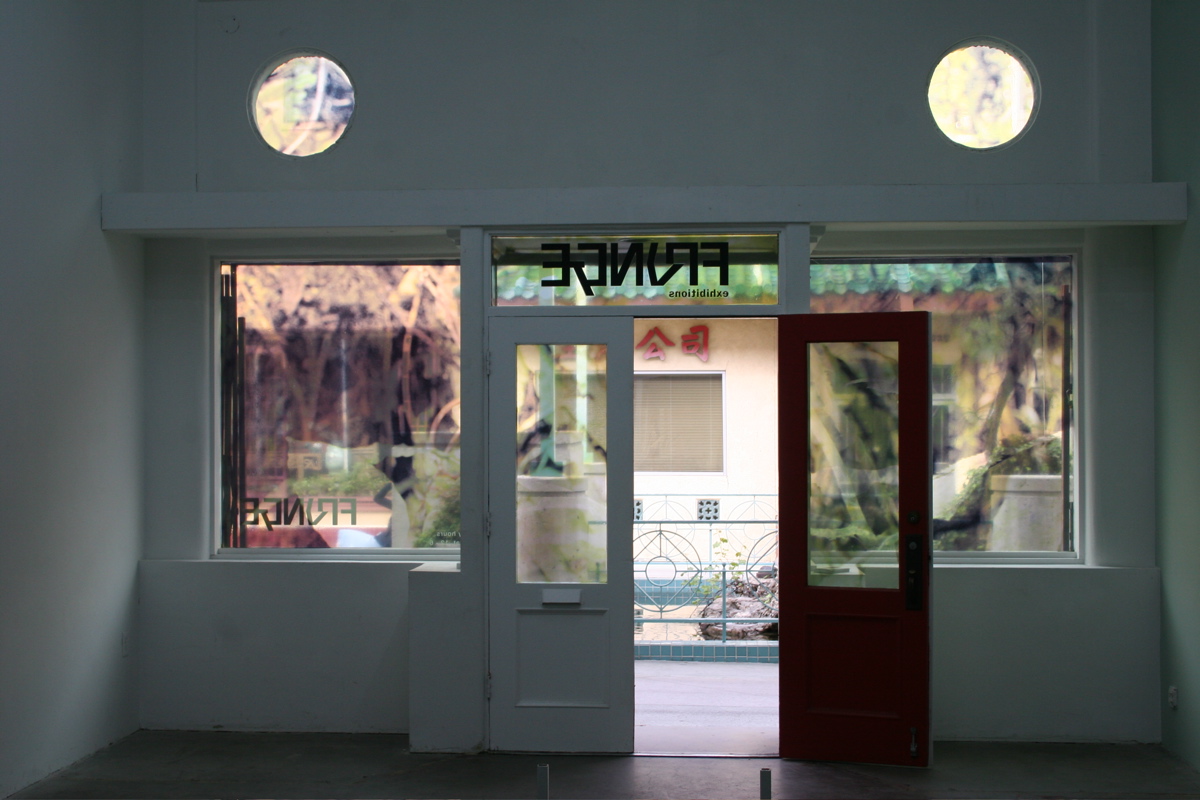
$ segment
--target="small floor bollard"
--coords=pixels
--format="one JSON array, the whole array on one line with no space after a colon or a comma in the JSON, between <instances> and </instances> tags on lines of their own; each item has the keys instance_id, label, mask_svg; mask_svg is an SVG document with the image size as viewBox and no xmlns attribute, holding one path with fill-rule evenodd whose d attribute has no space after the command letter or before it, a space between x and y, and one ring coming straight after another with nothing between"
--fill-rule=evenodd
<instances>
[{"instance_id":1,"label":"small floor bollard","mask_svg":"<svg viewBox=\"0 0 1200 800\"><path fill-rule=\"evenodd\" d=\"M768 768L762 768L760 771L760 800L771 800L772 796L772 781L771 770Z\"/></svg>"},{"instance_id":2,"label":"small floor bollard","mask_svg":"<svg viewBox=\"0 0 1200 800\"><path fill-rule=\"evenodd\" d=\"M539 764L537 767L537 772L538 792L537 796L538 800L549 800L549 764Z\"/></svg>"}]
</instances>

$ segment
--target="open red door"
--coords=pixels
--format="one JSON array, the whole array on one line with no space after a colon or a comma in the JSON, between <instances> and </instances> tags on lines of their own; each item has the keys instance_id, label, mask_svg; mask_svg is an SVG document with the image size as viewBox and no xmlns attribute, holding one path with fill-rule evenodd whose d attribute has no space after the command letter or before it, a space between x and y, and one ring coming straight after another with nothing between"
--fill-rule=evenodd
<instances>
[{"instance_id":1,"label":"open red door","mask_svg":"<svg viewBox=\"0 0 1200 800\"><path fill-rule=\"evenodd\" d=\"M930 316L924 312L781 316L780 321L779 390L780 428L780 570L788 584L781 597L785 629L780 635L780 754L788 758L926 766L930 765L929 619L931 477L930 422Z\"/></svg>"}]
</instances>

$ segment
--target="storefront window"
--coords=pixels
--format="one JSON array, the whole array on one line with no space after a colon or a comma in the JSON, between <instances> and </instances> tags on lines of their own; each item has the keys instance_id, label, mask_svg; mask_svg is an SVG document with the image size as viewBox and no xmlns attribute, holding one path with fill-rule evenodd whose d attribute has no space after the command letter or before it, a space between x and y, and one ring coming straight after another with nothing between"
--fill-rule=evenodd
<instances>
[{"instance_id":1,"label":"storefront window","mask_svg":"<svg viewBox=\"0 0 1200 800\"><path fill-rule=\"evenodd\" d=\"M460 324L458 264L438 263L309 264L229 264L222 267L222 400L223 546L246 548L407 548L456 547L459 540Z\"/></svg>"},{"instance_id":2,"label":"storefront window","mask_svg":"<svg viewBox=\"0 0 1200 800\"><path fill-rule=\"evenodd\" d=\"M936 550L1036 552L1074 550L1071 532L1071 423L1072 259L1068 257L817 261L810 268L811 309L818 313L925 310L933 313L932 430L935 468L933 537Z\"/></svg>"}]
</instances>

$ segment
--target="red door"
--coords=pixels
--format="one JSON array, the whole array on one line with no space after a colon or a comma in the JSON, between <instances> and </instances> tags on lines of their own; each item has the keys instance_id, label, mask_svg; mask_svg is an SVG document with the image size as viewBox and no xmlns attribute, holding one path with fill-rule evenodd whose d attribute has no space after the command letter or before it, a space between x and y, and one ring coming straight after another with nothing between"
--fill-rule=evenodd
<instances>
[{"instance_id":1,"label":"red door","mask_svg":"<svg viewBox=\"0 0 1200 800\"><path fill-rule=\"evenodd\" d=\"M780 637L780 754L788 758L928 766L930 758L929 699L929 610L931 485L930 414L930 316L924 312L809 315L780 318L779 395L780 423L780 569L788 583L780 601L785 630Z\"/></svg>"}]
</instances>

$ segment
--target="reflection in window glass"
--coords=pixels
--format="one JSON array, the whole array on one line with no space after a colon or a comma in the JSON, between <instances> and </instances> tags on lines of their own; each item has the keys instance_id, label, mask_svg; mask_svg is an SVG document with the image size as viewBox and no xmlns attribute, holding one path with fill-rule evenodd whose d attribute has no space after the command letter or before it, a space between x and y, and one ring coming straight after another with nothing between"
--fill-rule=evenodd
<instances>
[{"instance_id":1,"label":"reflection in window glass","mask_svg":"<svg viewBox=\"0 0 1200 800\"><path fill-rule=\"evenodd\" d=\"M257 88L254 105L254 119L258 131L271 147L286 155L307 156L322 152L330 147L342 136L354 110L354 90L345 72L332 60L319 56L299 56L286 61L275 68Z\"/></svg>"},{"instance_id":2,"label":"reflection in window glass","mask_svg":"<svg viewBox=\"0 0 1200 800\"><path fill-rule=\"evenodd\" d=\"M459 383L460 379L459 270L455 264L342 264L226 265L223 269L223 401L224 545L234 547L456 547L459 540Z\"/></svg>"},{"instance_id":3,"label":"reflection in window glass","mask_svg":"<svg viewBox=\"0 0 1200 800\"><path fill-rule=\"evenodd\" d=\"M899 344L893 341L876 342L830 342L809 345L809 408L811 437L809 487L809 585L890 588L899 588L897 561L899 534Z\"/></svg>"},{"instance_id":4,"label":"reflection in window glass","mask_svg":"<svg viewBox=\"0 0 1200 800\"><path fill-rule=\"evenodd\" d=\"M516 542L518 583L607 583L607 418L607 348L603 345L565 345L531 344L516 347Z\"/></svg>"},{"instance_id":5,"label":"reflection in window glass","mask_svg":"<svg viewBox=\"0 0 1200 800\"><path fill-rule=\"evenodd\" d=\"M559 237L499 236L491 238L495 306L587 306L776 304L779 296L779 238L777 234L705 235L677 236L656 235Z\"/></svg>"},{"instance_id":6,"label":"reflection in window glass","mask_svg":"<svg viewBox=\"0 0 1200 800\"><path fill-rule=\"evenodd\" d=\"M1068 257L979 259L824 261L812 264L810 286L813 312L930 311L933 325L932 429L935 469L933 490L935 550L1060 551L1073 549L1070 533L1070 396L1072 260Z\"/></svg>"},{"instance_id":7,"label":"reflection in window glass","mask_svg":"<svg viewBox=\"0 0 1200 800\"><path fill-rule=\"evenodd\" d=\"M930 109L939 128L952 141L970 148L983 149L999 146L1015 138L1029 123L1035 103L1035 88L1029 72L1020 59L996 46L976 45L958 49L946 55L936 67L930 81L928 96Z\"/></svg>"}]
</instances>

